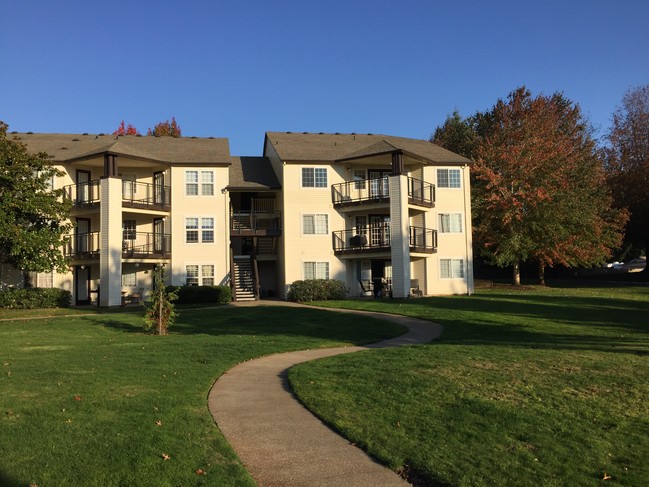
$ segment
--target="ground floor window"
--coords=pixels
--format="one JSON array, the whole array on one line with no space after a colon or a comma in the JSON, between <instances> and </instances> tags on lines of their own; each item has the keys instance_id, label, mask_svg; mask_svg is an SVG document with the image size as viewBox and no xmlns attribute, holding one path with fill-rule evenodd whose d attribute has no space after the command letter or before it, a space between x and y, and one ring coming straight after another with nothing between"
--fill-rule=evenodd
<instances>
[{"instance_id":1,"label":"ground floor window","mask_svg":"<svg viewBox=\"0 0 649 487\"><path fill-rule=\"evenodd\" d=\"M189 286L196 286L200 285L207 286L213 286L215 282L214 278L215 274L215 266L212 264L190 264L186 266L186 280L185 284Z\"/></svg>"},{"instance_id":2,"label":"ground floor window","mask_svg":"<svg viewBox=\"0 0 649 487\"><path fill-rule=\"evenodd\" d=\"M53 288L53 273L46 273L30 272L30 282L33 287L44 288Z\"/></svg>"},{"instance_id":3,"label":"ground floor window","mask_svg":"<svg viewBox=\"0 0 649 487\"><path fill-rule=\"evenodd\" d=\"M464 261L461 259L440 259L440 266L441 278L464 278Z\"/></svg>"},{"instance_id":4,"label":"ground floor window","mask_svg":"<svg viewBox=\"0 0 649 487\"><path fill-rule=\"evenodd\" d=\"M137 276L136 272L132 272L128 273L123 273L122 276L122 287L135 287L137 284Z\"/></svg>"},{"instance_id":5,"label":"ground floor window","mask_svg":"<svg viewBox=\"0 0 649 487\"><path fill-rule=\"evenodd\" d=\"M321 279L329 279L329 262L304 262L304 280Z\"/></svg>"}]
</instances>

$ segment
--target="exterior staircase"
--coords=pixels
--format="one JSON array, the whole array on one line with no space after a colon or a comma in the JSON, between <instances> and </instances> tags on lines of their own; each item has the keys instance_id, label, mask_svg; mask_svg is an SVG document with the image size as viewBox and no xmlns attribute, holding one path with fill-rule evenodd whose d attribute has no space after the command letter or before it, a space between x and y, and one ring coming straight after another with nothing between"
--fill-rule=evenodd
<instances>
[{"instance_id":1,"label":"exterior staircase","mask_svg":"<svg viewBox=\"0 0 649 487\"><path fill-rule=\"evenodd\" d=\"M250 256L235 256L233 261L232 276L234 286L234 297L235 301L255 301L255 291L254 275Z\"/></svg>"}]
</instances>

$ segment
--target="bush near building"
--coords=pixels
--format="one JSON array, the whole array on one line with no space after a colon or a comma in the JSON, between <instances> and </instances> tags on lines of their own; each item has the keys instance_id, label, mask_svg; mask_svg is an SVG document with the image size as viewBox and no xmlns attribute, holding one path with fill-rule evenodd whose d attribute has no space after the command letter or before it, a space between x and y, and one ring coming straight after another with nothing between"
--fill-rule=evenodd
<instances>
[{"instance_id":1,"label":"bush near building","mask_svg":"<svg viewBox=\"0 0 649 487\"><path fill-rule=\"evenodd\" d=\"M321 300L329 300L344 299L347 293L347 289L342 281L334 280L314 279L316 280L299 280L292 283L287 296L287 300L298 302Z\"/></svg>"},{"instance_id":2,"label":"bush near building","mask_svg":"<svg viewBox=\"0 0 649 487\"><path fill-rule=\"evenodd\" d=\"M70 306L71 302L71 292L56 288L26 288L24 289L7 289L0 292L0 308L21 309L54 308L65 308Z\"/></svg>"}]
</instances>

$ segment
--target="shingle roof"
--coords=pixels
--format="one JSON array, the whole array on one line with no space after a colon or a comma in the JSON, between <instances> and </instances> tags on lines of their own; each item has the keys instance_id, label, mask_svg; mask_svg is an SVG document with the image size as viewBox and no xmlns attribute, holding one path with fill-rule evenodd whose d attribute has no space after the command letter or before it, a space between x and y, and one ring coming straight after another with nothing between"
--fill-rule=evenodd
<instances>
[{"instance_id":1,"label":"shingle roof","mask_svg":"<svg viewBox=\"0 0 649 487\"><path fill-rule=\"evenodd\" d=\"M472 164L471 160L440 147L428 141L415 139L376 134L347 134L313 133L267 132L265 144L271 144L282 161L334 161L400 150L432 163L447 164Z\"/></svg>"},{"instance_id":2,"label":"shingle roof","mask_svg":"<svg viewBox=\"0 0 649 487\"><path fill-rule=\"evenodd\" d=\"M265 189L281 189L280 184L269 159L265 157L233 157L231 159L231 165L229 171L229 182L228 189L260 190Z\"/></svg>"},{"instance_id":3,"label":"shingle roof","mask_svg":"<svg viewBox=\"0 0 649 487\"><path fill-rule=\"evenodd\" d=\"M120 156L170 163L196 163L229 164L230 160L229 141L225 138L200 138L184 137L178 138L168 137L96 135L35 133L35 134L20 133L16 134L8 133L7 137L18 140L26 145L31 153L45 151L57 162L63 162L92 157L107 152Z\"/></svg>"}]
</instances>

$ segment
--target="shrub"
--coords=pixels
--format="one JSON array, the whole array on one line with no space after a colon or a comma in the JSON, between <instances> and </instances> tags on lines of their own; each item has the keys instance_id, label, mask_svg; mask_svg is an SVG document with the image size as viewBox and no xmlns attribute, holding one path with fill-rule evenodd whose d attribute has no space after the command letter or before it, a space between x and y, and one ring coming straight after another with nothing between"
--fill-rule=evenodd
<instances>
[{"instance_id":1,"label":"shrub","mask_svg":"<svg viewBox=\"0 0 649 487\"><path fill-rule=\"evenodd\" d=\"M148 305L145 305L144 328L147 330L152 330L154 334L161 335L167 335L169 326L173 324L177 315L173 302L177 299L176 291L169 291L164 285L164 275L165 273L163 265L157 265L154 269L154 288L151 301Z\"/></svg>"},{"instance_id":2,"label":"shrub","mask_svg":"<svg viewBox=\"0 0 649 487\"><path fill-rule=\"evenodd\" d=\"M60 308L69 307L71 303L71 292L56 288L27 288L25 289L7 289L0 292L0 307L4 308L23 309L52 308Z\"/></svg>"},{"instance_id":3,"label":"shrub","mask_svg":"<svg viewBox=\"0 0 649 487\"><path fill-rule=\"evenodd\" d=\"M231 290L229 286L168 286L167 291L176 291L178 296L176 303L181 304L226 304L230 302L232 298Z\"/></svg>"},{"instance_id":4,"label":"shrub","mask_svg":"<svg viewBox=\"0 0 649 487\"><path fill-rule=\"evenodd\" d=\"M342 299L346 297L348 291L343 282L336 280L315 279L315 280L294 281L289 288L287 299L291 301L301 302L306 301L331 300Z\"/></svg>"}]
</instances>

